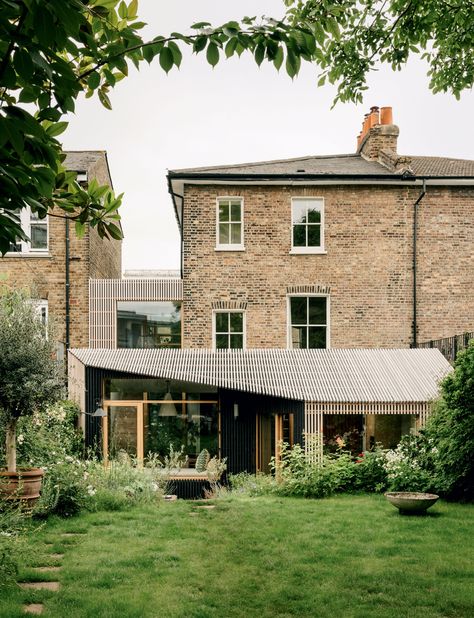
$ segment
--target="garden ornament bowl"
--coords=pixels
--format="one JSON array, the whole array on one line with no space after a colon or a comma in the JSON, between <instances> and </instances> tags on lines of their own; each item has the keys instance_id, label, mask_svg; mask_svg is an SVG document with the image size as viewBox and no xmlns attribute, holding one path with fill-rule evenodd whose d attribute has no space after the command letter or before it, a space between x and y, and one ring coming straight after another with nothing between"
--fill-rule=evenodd
<instances>
[{"instance_id":1,"label":"garden ornament bowl","mask_svg":"<svg viewBox=\"0 0 474 618\"><path fill-rule=\"evenodd\" d=\"M439 498L439 496L435 494L415 492L389 492L384 494L387 500L394 506L399 509L400 513L423 513L434 504Z\"/></svg>"}]
</instances>

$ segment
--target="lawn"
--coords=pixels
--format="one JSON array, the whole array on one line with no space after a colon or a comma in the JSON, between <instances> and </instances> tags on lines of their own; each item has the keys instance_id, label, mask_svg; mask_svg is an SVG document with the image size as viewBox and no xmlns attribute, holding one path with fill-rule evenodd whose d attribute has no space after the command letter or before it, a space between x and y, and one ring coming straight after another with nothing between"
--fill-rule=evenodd
<instances>
[{"instance_id":1,"label":"lawn","mask_svg":"<svg viewBox=\"0 0 474 618\"><path fill-rule=\"evenodd\" d=\"M60 580L60 592L0 589L0 616L7 617L24 616L22 604L43 602L45 617L204 618L269 617L418 618L474 616L473 506L439 503L424 517L402 516L379 495L343 495L323 500L230 497L215 501L215 509L199 509L196 503L181 501L125 511L87 514L68 520L50 519L38 533L36 550L19 574L19 581ZM40 564L61 565L61 571L39 574L31 568ZM65 554L61 559L50 555Z\"/></svg>"}]
</instances>

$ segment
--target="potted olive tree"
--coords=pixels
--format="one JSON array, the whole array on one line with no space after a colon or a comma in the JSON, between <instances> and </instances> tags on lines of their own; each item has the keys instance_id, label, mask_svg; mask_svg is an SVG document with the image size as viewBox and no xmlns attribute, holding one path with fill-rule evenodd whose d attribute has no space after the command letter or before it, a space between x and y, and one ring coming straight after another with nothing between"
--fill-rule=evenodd
<instances>
[{"instance_id":1,"label":"potted olive tree","mask_svg":"<svg viewBox=\"0 0 474 618\"><path fill-rule=\"evenodd\" d=\"M63 385L62 370L56 359L55 346L44 325L37 314L34 303L23 293L9 291L0 295L0 420L2 431L5 436L5 449L6 467L0 468L0 495L8 498L24 500L30 505L39 497L43 472L40 468L17 468L17 425L20 417L33 414L39 407L51 402L59 396Z\"/></svg>"}]
</instances>

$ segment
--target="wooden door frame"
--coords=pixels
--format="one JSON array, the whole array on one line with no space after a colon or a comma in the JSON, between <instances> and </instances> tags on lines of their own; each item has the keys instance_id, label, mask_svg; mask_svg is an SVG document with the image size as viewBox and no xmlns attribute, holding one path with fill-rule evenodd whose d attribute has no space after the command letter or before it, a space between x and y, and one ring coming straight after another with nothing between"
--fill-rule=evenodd
<instances>
[{"instance_id":1,"label":"wooden door frame","mask_svg":"<svg viewBox=\"0 0 474 618\"><path fill-rule=\"evenodd\" d=\"M278 462L281 458L281 452L280 443L283 438L283 417L288 414L289 418L289 423L290 445L294 445L294 413L276 413L272 416L274 416L275 439L274 444L275 460ZM264 415L257 413L256 418L256 472L261 471L260 451L261 429L261 417L268 417L268 415Z\"/></svg>"},{"instance_id":2,"label":"wooden door frame","mask_svg":"<svg viewBox=\"0 0 474 618\"><path fill-rule=\"evenodd\" d=\"M102 417L102 440L103 458L105 465L108 465L109 459L109 421L108 423L110 407L125 408L136 408L136 432L137 454L137 460L140 466L143 464L144 456L144 437L143 433L144 429L144 401L117 402L112 400L109 400L103 403L104 410L107 412L107 416Z\"/></svg>"}]
</instances>

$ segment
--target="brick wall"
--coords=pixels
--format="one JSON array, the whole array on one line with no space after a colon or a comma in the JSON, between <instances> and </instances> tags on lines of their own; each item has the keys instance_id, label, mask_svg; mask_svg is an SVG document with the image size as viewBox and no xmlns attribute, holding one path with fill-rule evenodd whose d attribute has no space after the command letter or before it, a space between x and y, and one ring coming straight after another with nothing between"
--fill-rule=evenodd
<instances>
[{"instance_id":1,"label":"brick wall","mask_svg":"<svg viewBox=\"0 0 474 618\"><path fill-rule=\"evenodd\" d=\"M212 347L212 307L218 301L247 302L247 347L287 347L287 291L289 286L317 286L330 289L330 347L408 347L412 340L412 250L413 204L419 194L419 188L354 186L294 188L280 187L185 186L184 226L184 328L183 347ZM429 190L420 207L419 265L419 340L435 338L472 328L474 278L472 266L474 247L471 230L474 191L458 189ZM325 255L290 255L291 237L291 196L325 197ZM240 196L244 198L244 232L245 252L215 252L216 196Z\"/></svg>"},{"instance_id":2,"label":"brick wall","mask_svg":"<svg viewBox=\"0 0 474 618\"><path fill-rule=\"evenodd\" d=\"M66 313L66 272L65 263L66 247L64 218L49 217L48 224L49 250L46 256L8 256L0 257L0 287L24 288L39 298L48 300L48 309L49 319L55 324L55 336L58 342L65 343L66 333L65 319ZM87 228L85 235L79 239L75 233L74 224L70 224L70 308L70 347L87 347L89 338L89 277L121 277L121 242L99 240L96 230ZM88 178L97 177L101 184L110 183L105 152L88 171Z\"/></svg>"}]
</instances>

